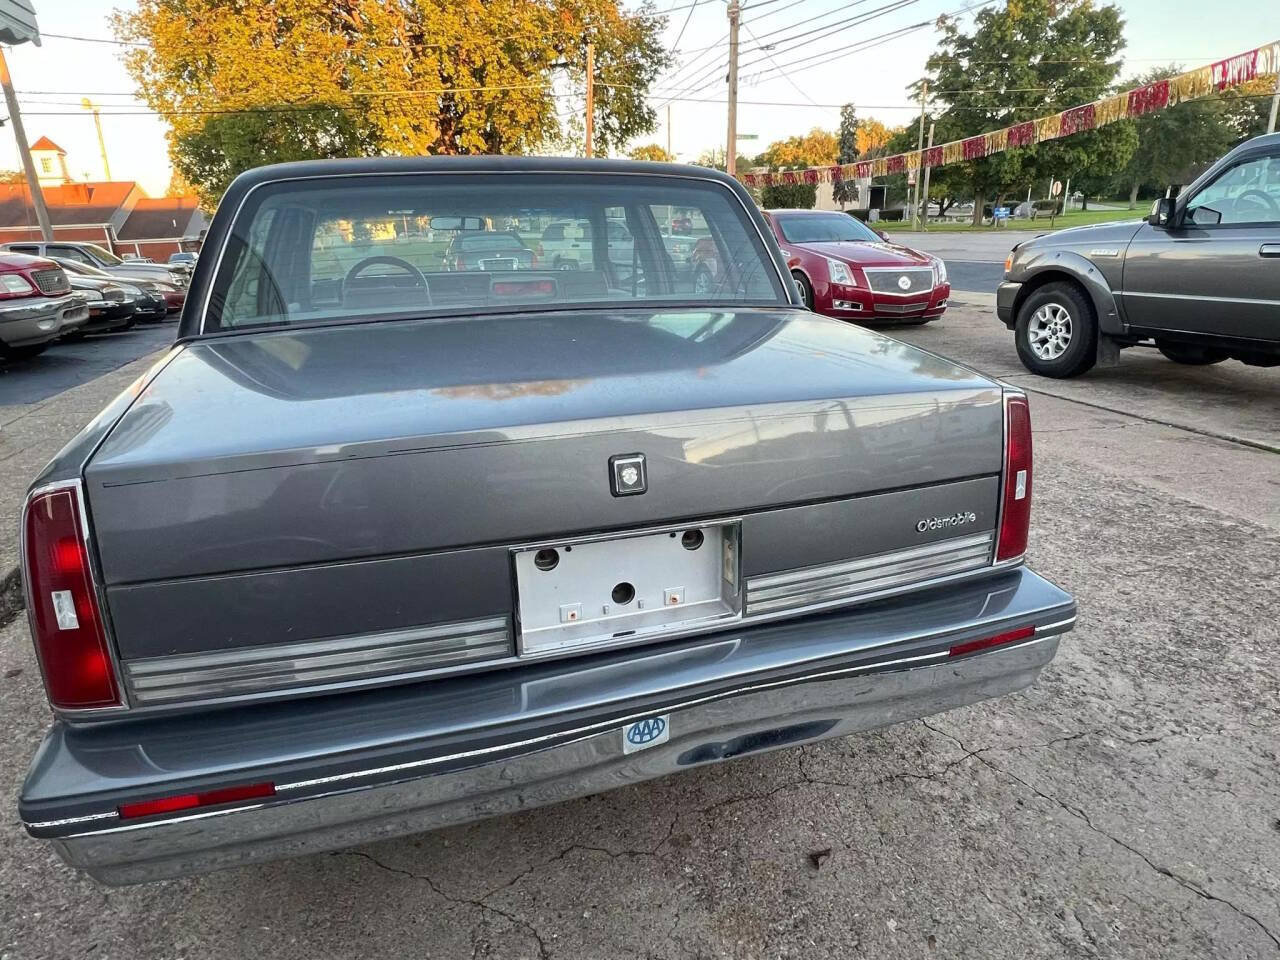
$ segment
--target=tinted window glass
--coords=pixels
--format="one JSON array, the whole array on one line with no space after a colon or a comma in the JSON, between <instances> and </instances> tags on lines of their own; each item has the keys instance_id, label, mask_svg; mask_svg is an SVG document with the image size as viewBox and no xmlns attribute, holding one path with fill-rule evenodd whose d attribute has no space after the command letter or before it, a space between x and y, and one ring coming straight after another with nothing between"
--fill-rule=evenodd
<instances>
[{"instance_id":1,"label":"tinted window glass","mask_svg":"<svg viewBox=\"0 0 1280 960\"><path fill-rule=\"evenodd\" d=\"M1241 163L1225 171L1189 202L1186 215L1189 221L1197 225L1260 223L1280 224L1280 157L1262 157Z\"/></svg>"},{"instance_id":2,"label":"tinted window glass","mask_svg":"<svg viewBox=\"0 0 1280 960\"><path fill-rule=\"evenodd\" d=\"M254 190L234 222L227 252L214 283L205 330L403 315L483 316L490 312L590 304L711 301L721 304L786 302L786 296L767 248L740 201L727 187L667 177L567 176L546 174L503 174L488 176L353 177L276 183ZM701 246L703 261L715 264L716 285L695 284L691 263L694 246ZM680 234L674 234L670 211L678 211Z\"/></svg>"},{"instance_id":3,"label":"tinted window glass","mask_svg":"<svg viewBox=\"0 0 1280 960\"><path fill-rule=\"evenodd\" d=\"M775 219L786 241L794 243L851 241L881 243L881 238L855 218L844 214L827 214L797 215L777 215Z\"/></svg>"}]
</instances>

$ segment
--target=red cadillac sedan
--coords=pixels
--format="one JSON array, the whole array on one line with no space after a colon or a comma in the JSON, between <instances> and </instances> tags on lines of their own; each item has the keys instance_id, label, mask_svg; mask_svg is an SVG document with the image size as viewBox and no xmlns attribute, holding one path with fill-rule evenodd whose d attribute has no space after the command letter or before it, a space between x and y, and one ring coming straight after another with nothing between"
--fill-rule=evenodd
<instances>
[{"instance_id":1,"label":"red cadillac sedan","mask_svg":"<svg viewBox=\"0 0 1280 960\"><path fill-rule=\"evenodd\" d=\"M941 259L889 241L858 220L841 212L804 210L771 210L763 212L810 309L833 318L856 320L882 320L921 324L943 316L950 293L945 264Z\"/></svg>"}]
</instances>

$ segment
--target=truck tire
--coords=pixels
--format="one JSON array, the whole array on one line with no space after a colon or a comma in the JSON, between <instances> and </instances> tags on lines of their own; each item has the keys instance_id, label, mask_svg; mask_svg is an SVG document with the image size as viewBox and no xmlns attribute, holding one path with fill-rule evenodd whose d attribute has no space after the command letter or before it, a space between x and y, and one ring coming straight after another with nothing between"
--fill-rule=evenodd
<instances>
[{"instance_id":1,"label":"truck tire","mask_svg":"<svg viewBox=\"0 0 1280 960\"><path fill-rule=\"evenodd\" d=\"M1189 365L1209 365L1219 363L1228 359L1229 355L1224 351L1208 347L1174 341L1158 340L1156 346L1160 353L1173 362Z\"/></svg>"},{"instance_id":2,"label":"truck tire","mask_svg":"<svg viewBox=\"0 0 1280 960\"><path fill-rule=\"evenodd\" d=\"M1020 360L1027 369L1039 375L1056 378L1069 378L1085 373L1095 365L1097 358L1098 325L1093 305L1086 294L1073 283L1053 281L1030 294L1019 309L1015 330L1015 345Z\"/></svg>"}]
</instances>

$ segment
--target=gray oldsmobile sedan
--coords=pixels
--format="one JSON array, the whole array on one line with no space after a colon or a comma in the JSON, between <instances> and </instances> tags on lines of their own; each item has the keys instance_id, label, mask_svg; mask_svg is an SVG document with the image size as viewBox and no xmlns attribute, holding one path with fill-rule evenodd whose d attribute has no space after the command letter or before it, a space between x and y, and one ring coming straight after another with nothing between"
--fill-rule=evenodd
<instances>
[{"instance_id":1,"label":"gray oldsmobile sedan","mask_svg":"<svg viewBox=\"0 0 1280 960\"><path fill-rule=\"evenodd\" d=\"M257 169L236 179L219 208L194 275L175 348L61 452L33 484L22 520L29 619L54 717L20 794L26 829L104 883L127 884L305 853L501 814L725 760L908 720L1018 690L1032 683L1076 618L1073 599L1023 566L1032 490L1031 434L1026 396L940 357L805 310L759 212L737 182L704 168L597 161L436 158L316 162ZM677 219L719 262L716 285L696 291L663 244ZM456 237L516 233L534 259L448 262ZM537 250L547 225L591 222L577 270L555 270ZM626 244L612 249L609 222L626 224Z\"/></svg>"}]
</instances>

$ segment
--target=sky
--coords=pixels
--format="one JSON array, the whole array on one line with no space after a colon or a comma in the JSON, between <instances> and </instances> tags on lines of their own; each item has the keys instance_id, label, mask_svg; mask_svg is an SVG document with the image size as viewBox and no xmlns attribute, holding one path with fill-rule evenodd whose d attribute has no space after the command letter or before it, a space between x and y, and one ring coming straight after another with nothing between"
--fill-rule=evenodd
<instances>
[{"instance_id":1,"label":"sky","mask_svg":"<svg viewBox=\"0 0 1280 960\"><path fill-rule=\"evenodd\" d=\"M861 117L875 117L891 127L911 121L920 108L909 105L905 88L920 75L938 35L931 26L894 36L895 31L962 9L967 0L898 0L890 10L874 13L892 0L744 0L738 133L756 136L739 144L739 153L758 154L773 140L809 131L813 126L836 129L839 103L854 102ZM103 106L103 132L113 179L137 180L151 196L162 195L170 178L164 123L130 95L133 88L115 43L60 39L49 33L110 40L110 6L99 0L34 0L44 41L40 48L29 44L6 51L30 142L47 135L66 150L73 178L103 179L103 165L92 116L80 103L86 96ZM659 11L672 10L663 40L680 55L677 68L654 86L659 128L636 142L670 143L679 160L692 160L708 148L724 149L726 122L722 64L727 25L725 0L655 0ZM1127 25L1124 77L1173 61L1189 68L1230 56L1280 38L1280 2L1273 0L1117 0ZM0 170L21 166L10 125L0 126ZM867 47L837 59L831 57L861 43ZM847 19L848 28L826 36ZM788 34L819 33L788 40Z\"/></svg>"}]
</instances>

